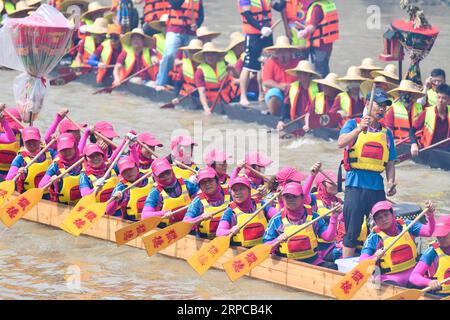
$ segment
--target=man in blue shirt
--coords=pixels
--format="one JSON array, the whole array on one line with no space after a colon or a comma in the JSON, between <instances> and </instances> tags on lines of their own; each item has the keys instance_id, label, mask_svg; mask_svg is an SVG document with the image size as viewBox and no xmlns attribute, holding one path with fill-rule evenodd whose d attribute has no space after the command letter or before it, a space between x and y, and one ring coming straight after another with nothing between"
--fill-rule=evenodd
<instances>
[{"instance_id":1,"label":"man in blue shirt","mask_svg":"<svg viewBox=\"0 0 450 320\"><path fill-rule=\"evenodd\" d=\"M345 148L344 166L347 171L344 205L344 219L346 233L343 240L343 258L353 256L364 218L368 214L375 203L386 199L382 174L385 169L388 187L387 195L392 196L396 193L395 184L395 161L397 156L392 132L381 125L379 121L383 118L387 107L392 103L388 98L386 92L376 88L372 108L369 115L371 92L367 96L364 117L358 120L352 119L347 122L341 130L338 142L339 148Z\"/></svg>"}]
</instances>

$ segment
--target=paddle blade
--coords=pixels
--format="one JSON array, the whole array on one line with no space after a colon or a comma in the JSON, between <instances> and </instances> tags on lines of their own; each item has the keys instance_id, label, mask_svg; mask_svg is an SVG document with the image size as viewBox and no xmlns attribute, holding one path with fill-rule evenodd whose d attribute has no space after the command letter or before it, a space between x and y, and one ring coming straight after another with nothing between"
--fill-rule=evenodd
<instances>
[{"instance_id":1,"label":"paddle blade","mask_svg":"<svg viewBox=\"0 0 450 320\"><path fill-rule=\"evenodd\" d=\"M187 261L192 268L201 276L214 265L215 262L226 252L230 245L230 236L219 236L209 242L204 244L197 253L196 253L190 258Z\"/></svg>"},{"instance_id":2,"label":"paddle blade","mask_svg":"<svg viewBox=\"0 0 450 320\"><path fill-rule=\"evenodd\" d=\"M75 205L61 225L60 228L67 232L71 233L73 235L77 235L76 232L72 232L72 230L69 226L74 225L73 223L74 219L73 218L75 217L81 212L88 208L88 207L96 202L96 198L94 193L92 193L80 199L76 205ZM64 230L63 226L64 224L65 228Z\"/></svg>"},{"instance_id":3,"label":"paddle blade","mask_svg":"<svg viewBox=\"0 0 450 320\"><path fill-rule=\"evenodd\" d=\"M161 106L160 109L164 109L175 108L175 104L171 103L167 103L167 104Z\"/></svg>"},{"instance_id":4,"label":"paddle blade","mask_svg":"<svg viewBox=\"0 0 450 320\"><path fill-rule=\"evenodd\" d=\"M77 75L74 73L69 73L50 80L50 85L53 86L62 86L70 82L71 82L77 78Z\"/></svg>"},{"instance_id":5,"label":"paddle blade","mask_svg":"<svg viewBox=\"0 0 450 320\"><path fill-rule=\"evenodd\" d=\"M67 221L64 221L61 227L64 231L67 231L73 235L78 236L89 228L104 215L107 208L107 201L102 203L95 203L91 205L87 208L69 217L68 217Z\"/></svg>"},{"instance_id":6,"label":"paddle blade","mask_svg":"<svg viewBox=\"0 0 450 320\"><path fill-rule=\"evenodd\" d=\"M0 219L7 227L11 227L14 224L35 206L39 203L44 193L44 189L40 188L34 188L27 191L13 200L4 205L0 210Z\"/></svg>"},{"instance_id":7,"label":"paddle blade","mask_svg":"<svg viewBox=\"0 0 450 320\"><path fill-rule=\"evenodd\" d=\"M161 221L163 217L152 217L130 224L127 226L116 231L115 234L116 242L118 246L128 243L130 241L135 239L152 230L157 227L157 226Z\"/></svg>"},{"instance_id":8,"label":"paddle blade","mask_svg":"<svg viewBox=\"0 0 450 320\"><path fill-rule=\"evenodd\" d=\"M15 187L15 182L12 180L8 180L0 183L0 206L9 198L14 191Z\"/></svg>"},{"instance_id":9,"label":"paddle blade","mask_svg":"<svg viewBox=\"0 0 450 320\"><path fill-rule=\"evenodd\" d=\"M407 290L399 294L393 296L385 300L417 300L423 295L423 291L415 289L409 289L411 290Z\"/></svg>"},{"instance_id":10,"label":"paddle blade","mask_svg":"<svg viewBox=\"0 0 450 320\"><path fill-rule=\"evenodd\" d=\"M223 265L226 272L231 281L236 281L248 272L257 266L270 256L272 249L271 245L264 244L260 244L236 256L232 259L224 263Z\"/></svg>"},{"instance_id":11,"label":"paddle blade","mask_svg":"<svg viewBox=\"0 0 450 320\"><path fill-rule=\"evenodd\" d=\"M335 286L332 290L337 299L342 300L348 300L352 298L357 292L367 281L371 275L373 273L376 261L375 259L369 259L361 262L342 278Z\"/></svg>"},{"instance_id":12,"label":"paddle blade","mask_svg":"<svg viewBox=\"0 0 450 320\"><path fill-rule=\"evenodd\" d=\"M143 238L142 240L149 256L151 256L173 244L185 236L192 230L193 224L186 222L178 222L163 229L149 235Z\"/></svg>"}]
</instances>

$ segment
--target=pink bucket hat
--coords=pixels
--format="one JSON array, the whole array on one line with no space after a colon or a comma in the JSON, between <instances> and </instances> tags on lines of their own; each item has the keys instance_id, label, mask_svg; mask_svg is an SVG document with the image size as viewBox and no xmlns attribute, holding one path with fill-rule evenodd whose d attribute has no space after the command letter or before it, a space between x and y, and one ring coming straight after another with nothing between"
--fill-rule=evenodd
<instances>
[{"instance_id":1,"label":"pink bucket hat","mask_svg":"<svg viewBox=\"0 0 450 320\"><path fill-rule=\"evenodd\" d=\"M21 134L22 136L22 140L25 142L31 140L36 140L40 141L41 139L41 137L39 129L35 127L27 127L23 129Z\"/></svg>"},{"instance_id":2,"label":"pink bucket hat","mask_svg":"<svg viewBox=\"0 0 450 320\"><path fill-rule=\"evenodd\" d=\"M69 131L76 131L80 129L71 121L67 119L63 119L60 123L59 126L59 132L61 133L65 133ZM83 123L78 125L83 128L87 126L87 124Z\"/></svg>"},{"instance_id":3,"label":"pink bucket hat","mask_svg":"<svg viewBox=\"0 0 450 320\"><path fill-rule=\"evenodd\" d=\"M86 156L89 156L95 153L101 153L104 157L105 155L104 151L96 144L92 143L91 144L87 144L84 149L83 152Z\"/></svg>"},{"instance_id":4,"label":"pink bucket hat","mask_svg":"<svg viewBox=\"0 0 450 320\"><path fill-rule=\"evenodd\" d=\"M160 175L162 173L169 170L172 170L172 167L168 160L165 158L157 158L152 162L151 167L152 172L156 177Z\"/></svg>"},{"instance_id":5,"label":"pink bucket hat","mask_svg":"<svg viewBox=\"0 0 450 320\"><path fill-rule=\"evenodd\" d=\"M203 179L217 178L217 175L215 170L209 167L205 168L204 168L198 171L197 176L197 180L199 184Z\"/></svg>"},{"instance_id":6,"label":"pink bucket hat","mask_svg":"<svg viewBox=\"0 0 450 320\"><path fill-rule=\"evenodd\" d=\"M249 179L243 176L239 176L237 177L231 181L230 185L229 185L231 189L234 185L238 184L242 184L246 186L250 189L251 189L251 184Z\"/></svg>"},{"instance_id":7,"label":"pink bucket hat","mask_svg":"<svg viewBox=\"0 0 450 320\"><path fill-rule=\"evenodd\" d=\"M296 182L291 182L287 184L286 185L282 191L282 195L289 194L296 196L299 196L303 194L303 190L301 184L300 184Z\"/></svg>"},{"instance_id":8,"label":"pink bucket hat","mask_svg":"<svg viewBox=\"0 0 450 320\"><path fill-rule=\"evenodd\" d=\"M148 133L144 132L146 133L142 133L137 136L137 140L148 145L149 146L154 147L158 146L159 147L163 147L163 144L155 138L152 134Z\"/></svg>"},{"instance_id":9,"label":"pink bucket hat","mask_svg":"<svg viewBox=\"0 0 450 320\"><path fill-rule=\"evenodd\" d=\"M217 149L212 149L206 154L204 158L205 164L209 166L213 164L212 163L216 162L219 163L225 163L230 157L225 153Z\"/></svg>"},{"instance_id":10,"label":"pink bucket hat","mask_svg":"<svg viewBox=\"0 0 450 320\"><path fill-rule=\"evenodd\" d=\"M133 168L137 166L135 162L131 157L127 156L124 156L119 159L118 164L119 171L121 174L124 170Z\"/></svg>"},{"instance_id":11,"label":"pink bucket hat","mask_svg":"<svg viewBox=\"0 0 450 320\"><path fill-rule=\"evenodd\" d=\"M267 158L266 158L259 153L257 152L251 152L245 155L245 163L250 166L253 165L257 165L261 167L265 167L271 164L273 161Z\"/></svg>"},{"instance_id":12,"label":"pink bucket hat","mask_svg":"<svg viewBox=\"0 0 450 320\"><path fill-rule=\"evenodd\" d=\"M9 125L11 129L15 130L19 130L23 128L17 123L5 112L4 115L5 119L7 120ZM20 121L22 121L22 118L19 112L16 108L6 108L5 110L12 114L12 115Z\"/></svg>"},{"instance_id":13,"label":"pink bucket hat","mask_svg":"<svg viewBox=\"0 0 450 320\"><path fill-rule=\"evenodd\" d=\"M198 144L193 140L190 137L181 135L181 136L174 137L171 141L171 149L172 151L175 150L178 145L185 146L189 146L193 145L197 146Z\"/></svg>"},{"instance_id":14,"label":"pink bucket hat","mask_svg":"<svg viewBox=\"0 0 450 320\"><path fill-rule=\"evenodd\" d=\"M59 152L65 149L72 148L74 148L76 145L76 141L73 135L69 133L62 133L64 134L60 134L57 139L57 151Z\"/></svg>"},{"instance_id":15,"label":"pink bucket hat","mask_svg":"<svg viewBox=\"0 0 450 320\"><path fill-rule=\"evenodd\" d=\"M371 217L374 217L375 214L380 211L385 210L391 210L393 213L393 209L391 203L387 201L378 201L373 207L371 211Z\"/></svg>"},{"instance_id":16,"label":"pink bucket hat","mask_svg":"<svg viewBox=\"0 0 450 320\"><path fill-rule=\"evenodd\" d=\"M110 139L112 139L119 136L114 130L112 124L106 121L98 121L94 126L95 131L97 131L105 136Z\"/></svg>"},{"instance_id":17,"label":"pink bucket hat","mask_svg":"<svg viewBox=\"0 0 450 320\"><path fill-rule=\"evenodd\" d=\"M318 186L325 181L330 181L321 173L319 173L316 178L315 181L316 186ZM324 173L328 175L337 185L338 182L338 177L333 171L329 170L324 170ZM342 181L345 181L345 179L343 176Z\"/></svg>"},{"instance_id":18,"label":"pink bucket hat","mask_svg":"<svg viewBox=\"0 0 450 320\"><path fill-rule=\"evenodd\" d=\"M294 168L292 167L285 167L278 171L279 172L275 175L277 180L280 185L285 185L287 181L291 180L300 183L304 180L306 179L306 175L305 175Z\"/></svg>"},{"instance_id":19,"label":"pink bucket hat","mask_svg":"<svg viewBox=\"0 0 450 320\"><path fill-rule=\"evenodd\" d=\"M447 236L450 232L450 216L446 215L447 216L442 216L440 217L436 220L435 229L432 235L434 237L443 237Z\"/></svg>"}]
</instances>

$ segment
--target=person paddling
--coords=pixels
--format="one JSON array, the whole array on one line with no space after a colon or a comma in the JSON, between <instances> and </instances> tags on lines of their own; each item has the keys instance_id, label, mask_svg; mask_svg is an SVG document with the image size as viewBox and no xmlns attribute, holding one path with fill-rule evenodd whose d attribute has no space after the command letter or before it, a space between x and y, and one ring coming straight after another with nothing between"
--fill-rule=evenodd
<instances>
[{"instance_id":1,"label":"person paddling","mask_svg":"<svg viewBox=\"0 0 450 320\"><path fill-rule=\"evenodd\" d=\"M188 46L180 47L178 53L177 58L174 63L173 79L177 86L180 87L180 81L181 84L180 94L184 96L188 95L196 88L195 79L195 73L199 64L192 58L197 52L201 51L203 47L203 43L199 39L194 39L190 41Z\"/></svg>"},{"instance_id":2,"label":"person paddling","mask_svg":"<svg viewBox=\"0 0 450 320\"><path fill-rule=\"evenodd\" d=\"M428 222L425 226L419 222L412 226L379 261L380 272L376 278L382 282L402 286L406 286L410 276L416 264L417 252L417 248L413 238L418 236L427 237L432 235L435 228L434 207L431 201L427 201L425 205L427 209L427 218ZM387 247L395 237L411 223L409 220L396 219L391 203L385 200L376 203L372 209L370 215L373 219L375 226L367 238L361 251L360 261L376 258L382 252L382 248Z\"/></svg>"},{"instance_id":3,"label":"person paddling","mask_svg":"<svg viewBox=\"0 0 450 320\"><path fill-rule=\"evenodd\" d=\"M208 168L212 168L216 173L219 182L222 187L227 187L230 179L230 177L227 173L228 164L227 163L229 156L225 153L217 149L212 149L205 155L204 159L205 163Z\"/></svg>"},{"instance_id":4,"label":"person paddling","mask_svg":"<svg viewBox=\"0 0 450 320\"><path fill-rule=\"evenodd\" d=\"M240 162L234 170L231 177L231 180L234 180L237 176L242 175L248 178L251 184L251 188L257 190L260 186L264 186L265 182L262 177L246 167L248 166L260 173L263 174L266 167L270 165L274 161L270 159L265 157L261 153L255 152L250 152L245 155L244 161ZM243 172L241 174L242 168Z\"/></svg>"},{"instance_id":5,"label":"person paddling","mask_svg":"<svg viewBox=\"0 0 450 320\"><path fill-rule=\"evenodd\" d=\"M57 112L54 122L52 124L47 130L44 137L45 143L49 143L58 128L59 134L68 133L72 134L77 142L80 154L83 151L87 137L85 138L83 143L80 143L81 139L81 135L80 128L88 127L86 123L74 124L71 120L64 118L69 112L68 108L64 108ZM56 143L53 147L52 145L51 148L56 149Z\"/></svg>"},{"instance_id":6,"label":"person paddling","mask_svg":"<svg viewBox=\"0 0 450 320\"><path fill-rule=\"evenodd\" d=\"M92 127L85 131L83 136L80 141L79 146L84 148L88 137L90 137L90 142L95 143L100 146L100 147L105 153L106 157L111 157L114 151L121 148L115 148L102 138L98 136L94 135L94 132L98 132L107 138L111 141L115 138L120 137L115 131L111 123L106 121L99 121Z\"/></svg>"},{"instance_id":7,"label":"person paddling","mask_svg":"<svg viewBox=\"0 0 450 320\"><path fill-rule=\"evenodd\" d=\"M175 163L174 159L184 164L197 172L199 169L192 159L193 155L194 146L199 145L193 140L187 136L180 135L172 138L171 143L171 154L165 158L172 164L175 175L187 179L191 178L194 174L193 172Z\"/></svg>"},{"instance_id":8,"label":"person paddling","mask_svg":"<svg viewBox=\"0 0 450 320\"><path fill-rule=\"evenodd\" d=\"M358 114L362 114L365 106L365 102L363 97L361 95L360 87L363 82L369 80L369 79L363 76L359 67L352 66L348 68L346 76L339 78L338 81L342 84L341 86L345 88L345 92L339 94L334 102L332 107L330 111L332 113L336 112L340 113L343 119L352 118Z\"/></svg>"},{"instance_id":9,"label":"person paddling","mask_svg":"<svg viewBox=\"0 0 450 320\"><path fill-rule=\"evenodd\" d=\"M436 220L435 229L432 236L437 238L437 240L431 243L429 247L422 255L419 261L412 272L409 278L409 282L413 285L420 288L431 287L432 293L441 296L450 296L450 283L448 282L440 285L439 282L450 277L450 218L448 215L444 215Z\"/></svg>"},{"instance_id":10,"label":"person paddling","mask_svg":"<svg viewBox=\"0 0 450 320\"><path fill-rule=\"evenodd\" d=\"M221 217L223 213L214 214L214 212L227 207L231 201L231 196L228 187L222 187L219 181L219 177L214 169L208 166L207 168L201 169L198 174L198 182L200 190L197 196L193 199L188 208L183 221L194 223L198 222L205 218L210 217L212 218L201 222L197 229L197 234L199 237L211 239L215 237L216 231Z\"/></svg>"},{"instance_id":11,"label":"person paddling","mask_svg":"<svg viewBox=\"0 0 450 320\"><path fill-rule=\"evenodd\" d=\"M151 165L154 160L152 153L138 143L131 145L130 149L131 153L135 159L138 159L139 164L139 168L142 172L146 173L151 170ZM163 147L163 144L158 140L150 133L146 132L137 135L137 140L147 146L150 150L155 151L155 147Z\"/></svg>"},{"instance_id":12,"label":"person paddling","mask_svg":"<svg viewBox=\"0 0 450 320\"><path fill-rule=\"evenodd\" d=\"M94 24L85 28L87 34L84 39L80 41L77 55L74 61L71 66L73 67L88 66L88 61L89 59L101 45L104 41L108 30L108 22L106 18L100 17L95 20Z\"/></svg>"},{"instance_id":13,"label":"person paddling","mask_svg":"<svg viewBox=\"0 0 450 320\"><path fill-rule=\"evenodd\" d=\"M0 108L0 123L1 127L0 140L0 181L3 181L7 175L11 167L11 163L17 154L20 148L20 137L21 137L18 124L14 122L14 125L11 121L13 120L8 120L9 116L4 115L3 110L5 110L5 106L3 104ZM17 133L17 136L16 134L11 126L14 126ZM7 112L13 108L6 108Z\"/></svg>"},{"instance_id":14,"label":"person paddling","mask_svg":"<svg viewBox=\"0 0 450 320\"><path fill-rule=\"evenodd\" d=\"M184 179L179 176L176 176L172 167L168 160L165 158L158 158L153 161L151 167L155 184L146 199L142 214L142 219L153 217L166 217L160 222L160 227L164 227L175 222L182 221L186 213L186 209L174 214L170 214L175 210L189 205L191 201L196 195L199 189L198 185Z\"/></svg>"}]
</instances>

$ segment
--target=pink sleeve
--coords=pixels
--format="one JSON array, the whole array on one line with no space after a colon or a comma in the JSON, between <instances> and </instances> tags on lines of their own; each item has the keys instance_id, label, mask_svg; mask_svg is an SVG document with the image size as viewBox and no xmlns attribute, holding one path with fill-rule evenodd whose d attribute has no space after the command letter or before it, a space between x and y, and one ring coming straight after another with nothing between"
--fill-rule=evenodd
<instances>
[{"instance_id":1,"label":"pink sleeve","mask_svg":"<svg viewBox=\"0 0 450 320\"><path fill-rule=\"evenodd\" d=\"M126 138L124 138L121 143L113 152L110 158L109 159L110 162L112 162L116 157L119 153L121 149L124 145L125 144Z\"/></svg>"},{"instance_id":2,"label":"pink sleeve","mask_svg":"<svg viewBox=\"0 0 450 320\"><path fill-rule=\"evenodd\" d=\"M316 175L310 175L308 178L308 179L304 185L303 186L303 191L305 202L306 204L311 203L310 191L312 187L312 185L316 177Z\"/></svg>"},{"instance_id":3,"label":"pink sleeve","mask_svg":"<svg viewBox=\"0 0 450 320\"><path fill-rule=\"evenodd\" d=\"M233 171L233 172L230 178L230 182L234 180L239 174L242 168L238 167L236 167Z\"/></svg>"},{"instance_id":4,"label":"pink sleeve","mask_svg":"<svg viewBox=\"0 0 450 320\"><path fill-rule=\"evenodd\" d=\"M216 233L216 236L227 236L230 232L231 227L229 223L227 221L223 220L222 219L219 223Z\"/></svg>"},{"instance_id":5,"label":"pink sleeve","mask_svg":"<svg viewBox=\"0 0 450 320\"><path fill-rule=\"evenodd\" d=\"M19 168L15 166L11 166L5 179L6 180L12 180L17 174Z\"/></svg>"},{"instance_id":6,"label":"pink sleeve","mask_svg":"<svg viewBox=\"0 0 450 320\"><path fill-rule=\"evenodd\" d=\"M337 218L334 214L330 217L330 221L327 230L323 232L320 236L323 240L328 241L332 241L335 239L337 230Z\"/></svg>"},{"instance_id":7,"label":"pink sleeve","mask_svg":"<svg viewBox=\"0 0 450 320\"><path fill-rule=\"evenodd\" d=\"M3 120L2 119L1 124L4 130L4 134L0 135L0 143L7 144L12 143L16 141L16 137L13 131L9 125L7 120L4 117Z\"/></svg>"},{"instance_id":8,"label":"pink sleeve","mask_svg":"<svg viewBox=\"0 0 450 320\"><path fill-rule=\"evenodd\" d=\"M419 236L424 237L431 237L432 233L433 234L435 227L435 218L434 214L428 217L428 223L424 225L422 225L420 229Z\"/></svg>"},{"instance_id":9,"label":"pink sleeve","mask_svg":"<svg viewBox=\"0 0 450 320\"><path fill-rule=\"evenodd\" d=\"M39 183L38 187L41 188L43 187L50 181L51 177L50 175L46 174L45 174L41 181Z\"/></svg>"},{"instance_id":10,"label":"pink sleeve","mask_svg":"<svg viewBox=\"0 0 450 320\"><path fill-rule=\"evenodd\" d=\"M107 205L107 208L105 214L108 215L114 215L117 209L118 205L118 201L116 200L112 201Z\"/></svg>"},{"instance_id":11,"label":"pink sleeve","mask_svg":"<svg viewBox=\"0 0 450 320\"><path fill-rule=\"evenodd\" d=\"M92 188L86 187L84 187L80 189L80 193L82 197L84 197L90 194L94 191L94 188L90 189Z\"/></svg>"},{"instance_id":12,"label":"pink sleeve","mask_svg":"<svg viewBox=\"0 0 450 320\"><path fill-rule=\"evenodd\" d=\"M55 133L57 128L59 124L63 119L59 113L57 113L54 121L47 131L44 138L47 145L49 143L52 137L51 136Z\"/></svg>"},{"instance_id":13,"label":"pink sleeve","mask_svg":"<svg viewBox=\"0 0 450 320\"><path fill-rule=\"evenodd\" d=\"M143 210L141 214L141 220L152 217L160 217L164 216L167 211L156 211L155 208L148 206L144 206Z\"/></svg>"},{"instance_id":14,"label":"pink sleeve","mask_svg":"<svg viewBox=\"0 0 450 320\"><path fill-rule=\"evenodd\" d=\"M409 282L416 286L423 287L427 287L429 283L431 280L427 278L424 276L428 270L429 266L424 262L423 261L419 261L412 272L409 279Z\"/></svg>"},{"instance_id":15,"label":"pink sleeve","mask_svg":"<svg viewBox=\"0 0 450 320\"><path fill-rule=\"evenodd\" d=\"M375 257L375 255L370 256L370 255L366 253L362 253L359 260L360 262L365 260L374 259Z\"/></svg>"},{"instance_id":16,"label":"pink sleeve","mask_svg":"<svg viewBox=\"0 0 450 320\"><path fill-rule=\"evenodd\" d=\"M200 215L196 217L189 217L185 216L183 219L184 222L193 223L195 224L201 222L202 218L203 219L202 215Z\"/></svg>"},{"instance_id":17,"label":"pink sleeve","mask_svg":"<svg viewBox=\"0 0 450 320\"><path fill-rule=\"evenodd\" d=\"M279 211L278 209L274 207L270 207L268 210L267 215L267 219L269 220L275 215L280 212Z\"/></svg>"},{"instance_id":18,"label":"pink sleeve","mask_svg":"<svg viewBox=\"0 0 450 320\"><path fill-rule=\"evenodd\" d=\"M88 137L90 136L90 132L89 129L86 129L83 134L80 140L78 145L78 149L80 153L81 154L82 154L87 142Z\"/></svg>"},{"instance_id":19,"label":"pink sleeve","mask_svg":"<svg viewBox=\"0 0 450 320\"><path fill-rule=\"evenodd\" d=\"M131 157L132 157L136 164L139 164L139 157L138 144L134 144L129 147Z\"/></svg>"}]
</instances>

